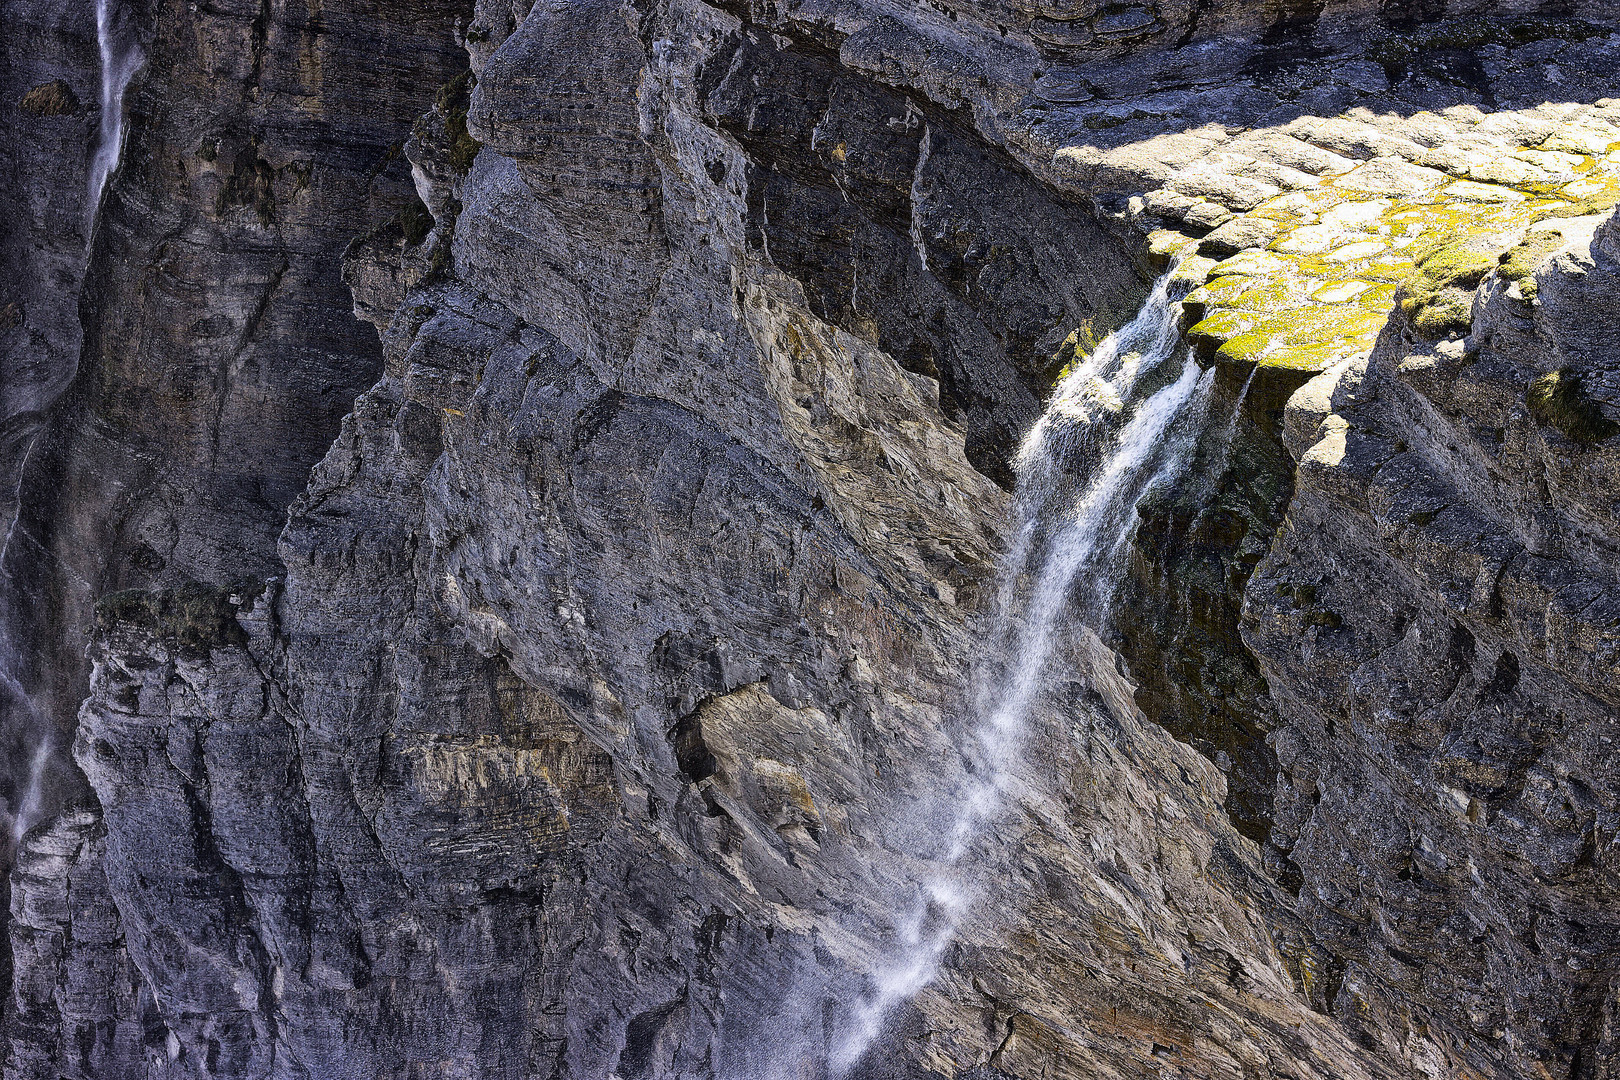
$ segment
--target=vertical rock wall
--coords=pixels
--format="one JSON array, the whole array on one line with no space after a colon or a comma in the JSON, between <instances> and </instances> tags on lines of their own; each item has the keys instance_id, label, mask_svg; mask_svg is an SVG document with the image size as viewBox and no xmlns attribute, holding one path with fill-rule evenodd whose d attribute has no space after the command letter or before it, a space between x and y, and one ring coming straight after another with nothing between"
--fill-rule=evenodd
<instances>
[{"instance_id":1,"label":"vertical rock wall","mask_svg":"<svg viewBox=\"0 0 1620 1080\"><path fill-rule=\"evenodd\" d=\"M0 604L7 639L18 646L7 666L33 704L7 694L2 728L28 731L36 709L65 749L85 683L93 601L120 587L197 580L222 584L275 571L274 541L286 511L358 393L374 379L380 362L373 330L353 317L337 261L349 239L391 218L412 193L397 147L414 118L463 62L452 40L455 6L397 10L269 7L206 12L182 4L131 11L148 60L126 95L128 118L123 165L107 188L82 291L65 268L47 294L61 310L56 338L29 331L51 368L52 390L41 389L30 423L38 428L3 569L7 588ZM84 177L41 172L29 176L27 191L49 192L64 220L83 210ZM51 786L53 804L74 787L70 765L59 761ZM385 27L398 28L390 51L364 44ZM40 233L60 245L65 234L41 222ZM84 142L63 155L89 156ZM97 100L93 71L86 100Z\"/></svg>"},{"instance_id":2,"label":"vertical rock wall","mask_svg":"<svg viewBox=\"0 0 1620 1080\"><path fill-rule=\"evenodd\" d=\"M21 676L78 766L59 761L51 815L25 839L11 876L8 1077L827 1077L860 1003L903 954L904 924L968 755L964 687L981 654L1016 442L1060 369L1133 312L1169 227L1204 260L1259 245L1250 211L1358 166L1445 148L1489 108L1515 139L1539 128L1513 111L1562 93L1572 118L1601 83L1605 6L1534 18L1484 5L936 5L899 15L854 5L543 4L140 10L150 63L130 91L130 140L73 303L84 342L71 390L44 412L4 570ZM1063 674L1043 690L1011 806L973 862L972 904L930 985L889 1015L862 1077L1607 1075L1612 1035L1605 734L1613 713L1612 586L1612 227L1583 217L1482 274L1470 332L1436 342L1397 317L1372 356L1324 374L1260 371L1226 440L1146 508L1118 618L1060 643ZM56 206L38 160L7 152L32 206ZM1395 50L1415 22L1436 26L1434 62ZM1222 401L1235 409L1249 371L1227 355ZM72 262L39 244L7 259ZM68 141L73 111L38 118Z\"/></svg>"},{"instance_id":3,"label":"vertical rock wall","mask_svg":"<svg viewBox=\"0 0 1620 1080\"><path fill-rule=\"evenodd\" d=\"M1614 217L1569 218L1543 247L1541 269L1519 282L1496 276L1482 285L1467 338L1435 342L1399 321L1390 324L1369 363L1326 374L1290 404L1301 481L1287 523L1246 591L1244 633L1261 658L1286 725L1279 731L1278 837L1304 875L1300 911L1350 964L1339 1010L1348 1015L1374 996L1414 995L1450 1001L1449 1023L1505 1049L1523 1073L1601 1077L1613 1069L1616 931L1610 909L1615 786L1611 762L1617 715L1613 408L1615 339L1603 315L1620 295Z\"/></svg>"}]
</instances>

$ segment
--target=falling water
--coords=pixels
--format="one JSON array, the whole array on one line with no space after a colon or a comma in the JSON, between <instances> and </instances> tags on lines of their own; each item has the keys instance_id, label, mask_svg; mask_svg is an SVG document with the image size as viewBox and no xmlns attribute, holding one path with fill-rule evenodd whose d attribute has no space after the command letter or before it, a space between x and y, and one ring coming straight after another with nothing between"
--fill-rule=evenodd
<instances>
[{"instance_id":1,"label":"falling water","mask_svg":"<svg viewBox=\"0 0 1620 1080\"><path fill-rule=\"evenodd\" d=\"M10 851L15 851L22 838L38 817L43 806L44 782L52 751L50 736L31 698L11 673L13 656L7 639L0 633L0 692L9 697L26 713L26 723L37 740L30 756L29 771L23 790L18 794L14 805L5 807L3 814L9 818L7 825L11 841Z\"/></svg>"},{"instance_id":2,"label":"falling water","mask_svg":"<svg viewBox=\"0 0 1620 1080\"><path fill-rule=\"evenodd\" d=\"M23 837L39 815L43 804L43 783L52 748L48 737L43 737L38 744L30 760L30 768L26 786L11 817L10 830L13 851L19 846Z\"/></svg>"},{"instance_id":3,"label":"falling water","mask_svg":"<svg viewBox=\"0 0 1620 1080\"><path fill-rule=\"evenodd\" d=\"M100 66L100 116L98 136L89 171L86 216L86 236L91 234L107 179L118 165L123 139L123 94L144 59L113 0L96 0L96 27ZM13 806L5 808L13 851L43 809L45 778L53 751L49 731L30 696L15 676L16 655L4 626L0 626L0 690L23 710L34 741L27 779ZM17 519L13 517L0 544L0 573L3 573Z\"/></svg>"},{"instance_id":4,"label":"falling water","mask_svg":"<svg viewBox=\"0 0 1620 1080\"><path fill-rule=\"evenodd\" d=\"M1138 381L1151 381L1178 350L1180 306L1165 275L1133 321L1111 336L1063 378L1046 412L1027 436L1018 456L1017 533L1001 571L1001 589L989 663L974 675L976 727L965 788L955 792L946 815L948 840L900 931L900 951L856 1009L831 1065L835 1076L847 1073L864 1056L892 1009L916 995L932 978L974 895L964 861L1005 802L1021 759L1026 722L1040 692L1046 666L1073 612L1094 619L1115 590L1123 550L1131 538L1139 504L1149 492L1176 478L1190 460L1206 421L1215 377L1186 358L1179 375L1133 406L1130 396Z\"/></svg>"},{"instance_id":5,"label":"falling water","mask_svg":"<svg viewBox=\"0 0 1620 1080\"><path fill-rule=\"evenodd\" d=\"M43 785L52 750L48 729L32 698L15 676L16 656L5 621L9 613L0 605L0 704L9 698L15 709L20 709L24 728L38 740L31 755L26 785L13 806L6 807L2 815L7 816L13 852L40 813L43 803ZM0 547L0 579L9 595L12 583L6 570L10 544L18 523L15 516L9 524Z\"/></svg>"},{"instance_id":6,"label":"falling water","mask_svg":"<svg viewBox=\"0 0 1620 1080\"><path fill-rule=\"evenodd\" d=\"M123 135L122 95L145 58L118 17L115 0L96 0L96 23L100 62L100 100L101 112L97 145L91 165L88 194L88 216L93 223L107 179L116 168L120 157Z\"/></svg>"}]
</instances>

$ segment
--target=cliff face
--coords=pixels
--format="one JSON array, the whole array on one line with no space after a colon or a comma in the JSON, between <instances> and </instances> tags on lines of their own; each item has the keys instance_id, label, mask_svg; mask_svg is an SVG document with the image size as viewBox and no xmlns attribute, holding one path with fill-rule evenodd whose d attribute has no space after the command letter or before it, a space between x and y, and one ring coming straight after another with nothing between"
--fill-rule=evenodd
<instances>
[{"instance_id":1,"label":"cliff face","mask_svg":"<svg viewBox=\"0 0 1620 1080\"><path fill-rule=\"evenodd\" d=\"M1275 742L1281 764L1277 833L1304 875L1301 910L1370 996L1430 995L1452 1002L1451 1021L1475 1036L1501 1042L1522 1074L1606 1075L1614 1061L1613 766L1617 690L1613 392L1616 355L1605 315L1616 294L1616 221L1583 217L1564 224L1539 272L1520 282L1488 281L1474 302L1473 331L1461 340L1429 343L1396 320L1370 358L1319 377L1289 407L1298 420L1299 483L1288 521L1246 591L1244 631L1262 660L1286 722ZM1528 283L1536 285L1534 306L1521 298Z\"/></svg>"},{"instance_id":2,"label":"cliff face","mask_svg":"<svg viewBox=\"0 0 1620 1080\"><path fill-rule=\"evenodd\" d=\"M9 362L35 357L6 388L29 399L6 399L30 468L4 484L20 506L7 538L3 608L8 673L21 684L0 703L4 730L47 735L65 749L87 684L91 607L98 597L127 586L263 577L277 567L273 544L292 502L358 393L375 379L381 357L373 331L354 319L337 262L349 237L388 220L410 197L410 181L397 147L438 84L454 76L462 61L450 36L455 8L401 8L381 17L371 8L200 10L114 7L114 20L146 59L124 97L123 167L106 187L92 237L74 222L88 222L88 167L104 125L74 116L36 116L24 94L12 146L45 149L38 135L74 123L75 145L49 160L18 158L16 198L45 206L13 237L19 246L38 236L7 281L21 316ZM93 116L100 80L93 12L75 12L73 30L89 34L89 47L56 62L68 94ZM381 26L396 27L404 67L366 43ZM18 32L60 19L46 7L17 6ZM80 782L65 773L49 780L61 796ZM16 806L23 778L14 777L6 796Z\"/></svg>"},{"instance_id":3,"label":"cliff face","mask_svg":"<svg viewBox=\"0 0 1620 1080\"><path fill-rule=\"evenodd\" d=\"M148 62L127 95L128 139L88 246L64 231L89 113L29 111L33 82L86 83L92 38L58 30L55 50L7 61L5 120L53 133L5 160L40 241L8 240L7 267L55 266L72 299L22 300L39 376L9 445L31 445L5 559L9 737L63 747L11 869L7 1077L532 1077L1609 1076L1619 964L1608 862L1618 798L1606 751L1617 706L1614 487L1620 392L1611 318L1620 298L1620 113L1603 97L1617 63L1603 3L1532 16L1500 5L938 5L901 12L853 3L403 6L126 10ZM1012 797L974 847L960 894L923 895L958 792L986 767L968 691L999 603L995 562L1012 542L1014 453L1061 372L1130 317L1171 255L1219 417L1183 474L1145 501L1112 607L1065 633L1006 782ZM7 8L7 26L54 26L44 10Z\"/></svg>"}]
</instances>

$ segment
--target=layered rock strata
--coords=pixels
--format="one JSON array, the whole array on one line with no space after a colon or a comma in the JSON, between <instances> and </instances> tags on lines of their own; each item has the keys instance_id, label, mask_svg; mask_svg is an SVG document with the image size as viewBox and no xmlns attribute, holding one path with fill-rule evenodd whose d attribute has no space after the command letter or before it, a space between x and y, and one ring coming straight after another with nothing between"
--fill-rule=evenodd
<instances>
[{"instance_id":1,"label":"layered rock strata","mask_svg":"<svg viewBox=\"0 0 1620 1080\"><path fill-rule=\"evenodd\" d=\"M17 145L45 149L44 133L76 124L53 163L20 157L15 175L21 197L50 201L10 243L41 236L12 267L6 288L30 291L18 304L30 314L14 329L31 351L34 376L7 377L6 392L32 395L17 422L27 421L29 464L14 530L7 531L0 612L7 690L0 702L0 732L71 745L73 716L87 689L92 604L103 594L128 586L262 577L278 568L273 546L286 512L359 392L375 379L381 358L373 330L351 317L352 299L340 280L339 257L350 237L386 223L411 197L409 170L397 149L412 121L464 62L452 39L455 5L399 7L380 24L371 8L195 10L183 5L120 11L142 43L146 64L127 92L123 166L106 188L92 238L85 231L88 177L76 163L94 155L98 127L85 111L45 117L23 103ZM80 51L58 62L72 99L98 102L98 70L83 41L58 28ZM54 805L83 783L62 754L47 783ZM30 19L48 17L24 4L7 23L50 41ZM393 58L367 43L385 32L395 34ZM35 265L58 248L72 250L78 270L64 253L54 269ZM13 808L21 799L21 776L2 792Z\"/></svg>"},{"instance_id":2,"label":"layered rock strata","mask_svg":"<svg viewBox=\"0 0 1620 1080\"><path fill-rule=\"evenodd\" d=\"M561 1L535 7L368 11L146 12L153 50L90 263L82 370L25 481L20 545L6 551L35 696L64 728L89 789L27 836L12 876L8 1076L317 1076L826 1077L854 1012L903 949L905 912L965 758L964 679L980 660L1016 445L1058 372L1130 315L1161 260L1178 253L1231 424L1143 514L1117 616L1061 644L1067 674L1044 689L1009 810L975 860L972 904L930 985L892 1014L859 1076L1603 1076L1609 1070L1615 961L1604 844L1614 797L1603 748L1616 703L1612 631L1615 254L1609 147L1610 9L1593 3L1553 20L1486 8L1226 5L714 6L689 0L637 7ZM1337 309L1305 339L1277 319L1306 300Z\"/></svg>"},{"instance_id":3,"label":"layered rock strata","mask_svg":"<svg viewBox=\"0 0 1620 1080\"><path fill-rule=\"evenodd\" d=\"M1497 269L1479 287L1468 337L1429 342L1397 316L1370 357L1325 372L1290 400L1288 419L1300 478L1288 521L1246 590L1244 627L1279 701L1277 839L1302 872L1301 913L1348 964L1358 997L1421 995L1451 1000L1453 1021L1504 1049L1521 1074L1603 1075L1612 1065L1616 927L1610 913L1617 671L1614 491L1615 342L1604 315L1620 288L1620 224L1611 216L1564 221L1564 241L1528 279Z\"/></svg>"}]
</instances>

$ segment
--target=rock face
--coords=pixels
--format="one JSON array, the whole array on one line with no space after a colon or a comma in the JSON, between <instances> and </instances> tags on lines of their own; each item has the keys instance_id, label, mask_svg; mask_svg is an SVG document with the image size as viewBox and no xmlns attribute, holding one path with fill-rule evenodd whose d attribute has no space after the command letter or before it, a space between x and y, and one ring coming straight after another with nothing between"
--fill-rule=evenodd
<instances>
[{"instance_id":1,"label":"rock face","mask_svg":"<svg viewBox=\"0 0 1620 1080\"><path fill-rule=\"evenodd\" d=\"M388 15L421 86L403 87L399 67L364 42L377 28L370 8L212 13L176 5L158 10L124 10L147 61L125 95L124 166L107 186L93 238L68 228L86 212L87 176L65 149L50 170L18 161L19 201L50 202L29 223L43 240L15 263L8 288L33 289L19 304L30 315L14 330L37 356L32 375L5 386L32 395L15 413L30 450L14 529L8 529L1 603L7 674L18 682L0 703L0 728L8 734L41 726L65 749L89 676L85 657L94 600L121 587L262 577L276 570L275 536L356 394L374 380L381 360L373 331L353 318L338 259L347 241L394 215L410 194L408 171L396 148L415 117L463 63L450 38L455 6L401 7ZM73 117L36 115L24 102L15 144L43 147L32 131L62 129ZM79 62L77 100L98 101L98 66L80 50L59 63ZM63 762L49 784L60 798L80 785ZM80 118L76 152L93 153L96 126ZM19 32L50 15L22 5L17 12ZM67 248L53 269L32 266L58 248ZM94 13L83 12L94 50Z\"/></svg>"},{"instance_id":2,"label":"rock face","mask_svg":"<svg viewBox=\"0 0 1620 1080\"><path fill-rule=\"evenodd\" d=\"M1289 404L1301 417L1299 484L1286 527L1248 585L1244 624L1287 720L1274 739L1281 765L1276 833L1305 877L1300 909L1364 988L1357 996L1425 994L1454 1002L1449 1020L1469 1036L1502 1044L1522 1074L1603 1075L1612 1068L1616 927L1608 901L1615 883L1610 831L1615 820L1613 757L1617 705L1613 406L1616 354L1606 316L1620 283L1620 222L1597 216L1567 221L1561 245L1534 275L1539 300L1532 306L1497 278L1476 299L1472 331L1466 339L1427 343L1396 320L1368 362L1326 373Z\"/></svg>"},{"instance_id":3,"label":"rock face","mask_svg":"<svg viewBox=\"0 0 1620 1080\"><path fill-rule=\"evenodd\" d=\"M41 814L11 855L6 1077L436 1077L702 1078L1611 1076L1620 952L1610 851L1620 808L1608 750L1617 712L1620 247L1610 4L1529 16L1506 4L939 4L901 13L853 2L426 4L367 5L127 9L148 63L129 91L126 152L90 234L70 232L97 92L92 38L25 4L6 9L5 124L43 133L3 159L29 229L8 235L6 433L17 527L3 553L7 737L54 739ZM1014 797L974 849L959 894L918 898L975 756L970 688L997 605L1019 441L1061 372L1129 317L1172 254L1200 361L1218 367L1210 431L1182 478L1144 502L1112 612L1067 630L1010 774ZM1277 319L1306 304L1356 310L1309 341ZM946 917L956 929L908 987L919 937ZM16 763L3 796L17 815L27 776Z\"/></svg>"}]
</instances>

